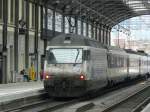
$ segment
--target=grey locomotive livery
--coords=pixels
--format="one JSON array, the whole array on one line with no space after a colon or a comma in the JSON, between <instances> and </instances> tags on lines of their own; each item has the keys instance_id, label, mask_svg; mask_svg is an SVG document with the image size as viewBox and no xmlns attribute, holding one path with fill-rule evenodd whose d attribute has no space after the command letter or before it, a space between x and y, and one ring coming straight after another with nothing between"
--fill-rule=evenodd
<instances>
[{"instance_id":1,"label":"grey locomotive livery","mask_svg":"<svg viewBox=\"0 0 150 112\"><path fill-rule=\"evenodd\" d=\"M100 89L108 85L112 85L119 82L125 81L128 79L133 79L137 77L144 76L148 75L150 71L150 59L147 54L139 52L134 52L130 50L124 50L119 48L109 47L104 46L100 43L92 39L91 39L81 36L74 34L62 34L52 39L47 48L46 58L44 64L44 86L49 95L53 97L77 97L86 94L86 93Z\"/></svg>"}]
</instances>

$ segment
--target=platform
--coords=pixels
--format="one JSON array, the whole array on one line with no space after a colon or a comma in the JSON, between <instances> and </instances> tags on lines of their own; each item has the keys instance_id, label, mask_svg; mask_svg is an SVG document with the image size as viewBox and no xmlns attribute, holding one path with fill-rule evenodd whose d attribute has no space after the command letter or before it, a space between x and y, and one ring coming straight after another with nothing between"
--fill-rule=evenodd
<instances>
[{"instance_id":1,"label":"platform","mask_svg":"<svg viewBox=\"0 0 150 112\"><path fill-rule=\"evenodd\" d=\"M41 94L42 91L44 91L43 83L42 81L39 81L35 82L28 82L16 83L4 84L0 84L0 104L4 102L8 102L14 100L20 99L21 98L28 97L36 95Z\"/></svg>"},{"instance_id":2,"label":"platform","mask_svg":"<svg viewBox=\"0 0 150 112\"><path fill-rule=\"evenodd\" d=\"M141 111L142 112L150 112L150 103Z\"/></svg>"}]
</instances>

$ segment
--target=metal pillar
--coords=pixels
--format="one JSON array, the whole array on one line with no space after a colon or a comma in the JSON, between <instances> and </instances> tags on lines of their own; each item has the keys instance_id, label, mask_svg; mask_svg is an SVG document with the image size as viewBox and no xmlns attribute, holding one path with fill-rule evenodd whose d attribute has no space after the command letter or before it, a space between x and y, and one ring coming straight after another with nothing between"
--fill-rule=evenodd
<instances>
[{"instance_id":1,"label":"metal pillar","mask_svg":"<svg viewBox=\"0 0 150 112\"><path fill-rule=\"evenodd\" d=\"M102 42L101 39L102 41L101 36L101 24L99 27L99 42L102 43Z\"/></svg>"},{"instance_id":2,"label":"metal pillar","mask_svg":"<svg viewBox=\"0 0 150 112\"><path fill-rule=\"evenodd\" d=\"M106 42L107 44L107 39L106 30L106 26L104 26L104 44L107 45Z\"/></svg>"},{"instance_id":3,"label":"metal pillar","mask_svg":"<svg viewBox=\"0 0 150 112\"><path fill-rule=\"evenodd\" d=\"M78 34L78 18L79 17L75 16L75 34Z\"/></svg>"},{"instance_id":4,"label":"metal pillar","mask_svg":"<svg viewBox=\"0 0 150 112\"><path fill-rule=\"evenodd\" d=\"M26 0L26 26L25 39L25 68L28 69L29 67L29 0Z\"/></svg>"},{"instance_id":5,"label":"metal pillar","mask_svg":"<svg viewBox=\"0 0 150 112\"><path fill-rule=\"evenodd\" d=\"M110 28L108 26L106 30L107 32L106 31L107 39L107 44L109 47L110 43L110 36L109 38L110 32Z\"/></svg>"},{"instance_id":6,"label":"metal pillar","mask_svg":"<svg viewBox=\"0 0 150 112\"><path fill-rule=\"evenodd\" d=\"M72 30L72 26L71 21L72 23L71 16L69 14L69 21L68 19L69 25L69 33L73 33Z\"/></svg>"},{"instance_id":7,"label":"metal pillar","mask_svg":"<svg viewBox=\"0 0 150 112\"><path fill-rule=\"evenodd\" d=\"M106 45L106 30L104 25L103 28L103 44Z\"/></svg>"},{"instance_id":8,"label":"metal pillar","mask_svg":"<svg viewBox=\"0 0 150 112\"><path fill-rule=\"evenodd\" d=\"M99 43L100 39L100 35L99 24L97 26L97 40Z\"/></svg>"},{"instance_id":9,"label":"metal pillar","mask_svg":"<svg viewBox=\"0 0 150 112\"><path fill-rule=\"evenodd\" d=\"M102 32L102 37L103 41L102 39L104 45L105 43L105 29L103 25Z\"/></svg>"},{"instance_id":10,"label":"metal pillar","mask_svg":"<svg viewBox=\"0 0 150 112\"><path fill-rule=\"evenodd\" d=\"M109 44L107 45L111 46L111 28L109 28L108 39Z\"/></svg>"},{"instance_id":11,"label":"metal pillar","mask_svg":"<svg viewBox=\"0 0 150 112\"><path fill-rule=\"evenodd\" d=\"M42 40L43 34L43 18L44 20L43 13L43 6L41 4L40 9L40 15L41 13L40 18L41 16L40 22L41 26L40 24L41 34L41 36L40 34ZM46 52L46 50L44 46L44 55Z\"/></svg>"},{"instance_id":12,"label":"metal pillar","mask_svg":"<svg viewBox=\"0 0 150 112\"><path fill-rule=\"evenodd\" d=\"M84 31L83 26L83 19L81 17L81 35L83 35L83 29Z\"/></svg>"},{"instance_id":13,"label":"metal pillar","mask_svg":"<svg viewBox=\"0 0 150 112\"><path fill-rule=\"evenodd\" d=\"M19 0L15 0L15 25L14 38L14 68L15 74L15 78L14 82L16 82L16 73L18 73L18 30L19 16Z\"/></svg>"},{"instance_id":14,"label":"metal pillar","mask_svg":"<svg viewBox=\"0 0 150 112\"><path fill-rule=\"evenodd\" d=\"M106 45L108 45L108 26L106 29Z\"/></svg>"},{"instance_id":15,"label":"metal pillar","mask_svg":"<svg viewBox=\"0 0 150 112\"><path fill-rule=\"evenodd\" d=\"M95 38L97 41L97 26L96 24L95 31Z\"/></svg>"},{"instance_id":16,"label":"metal pillar","mask_svg":"<svg viewBox=\"0 0 150 112\"><path fill-rule=\"evenodd\" d=\"M8 16L8 0L3 0L3 35L2 33L3 37L2 35L3 43L3 51L2 62L3 60L2 65L2 75L1 73L2 77L1 83L7 83L7 30Z\"/></svg>"},{"instance_id":17,"label":"metal pillar","mask_svg":"<svg viewBox=\"0 0 150 112\"><path fill-rule=\"evenodd\" d=\"M56 23L55 18L56 18L55 15L56 9L54 8L53 12L52 25L53 37L55 36L55 21Z\"/></svg>"},{"instance_id":18,"label":"metal pillar","mask_svg":"<svg viewBox=\"0 0 150 112\"><path fill-rule=\"evenodd\" d=\"M39 77L38 76L39 72L38 74L38 65L39 67L38 62L38 25L39 27L38 22L39 18L38 20L39 16L38 15L39 10L38 5L38 0L37 1L35 4L35 19L34 17L35 21L35 45L34 50L35 54L35 58L36 72L36 79L37 81Z\"/></svg>"},{"instance_id":19,"label":"metal pillar","mask_svg":"<svg viewBox=\"0 0 150 112\"><path fill-rule=\"evenodd\" d=\"M88 38L89 34L89 24L87 20L86 25L86 35Z\"/></svg>"},{"instance_id":20,"label":"metal pillar","mask_svg":"<svg viewBox=\"0 0 150 112\"><path fill-rule=\"evenodd\" d=\"M103 34L103 25L101 25L101 43L103 43L103 37L104 39Z\"/></svg>"},{"instance_id":21,"label":"metal pillar","mask_svg":"<svg viewBox=\"0 0 150 112\"><path fill-rule=\"evenodd\" d=\"M45 7L45 12L44 18L43 16L43 11L41 7L42 12L41 10L42 14L41 12L42 16L40 17L42 17L45 19L45 24L44 29L45 27L45 32L46 34L45 35L47 39L44 39L44 54L46 54L47 41L48 37L47 31L48 29L48 25L47 27L48 23L48 18L47 17L48 13L48 9L46 4ZM41 24L42 28L43 30L43 24ZM41 19L42 22L40 23L44 23L43 22L42 18Z\"/></svg>"},{"instance_id":22,"label":"metal pillar","mask_svg":"<svg viewBox=\"0 0 150 112\"><path fill-rule=\"evenodd\" d=\"M91 37L94 38L94 27L92 22L91 29Z\"/></svg>"},{"instance_id":23,"label":"metal pillar","mask_svg":"<svg viewBox=\"0 0 150 112\"><path fill-rule=\"evenodd\" d=\"M65 15L63 13L62 18L62 24L61 27L62 25L61 30L64 34L65 32Z\"/></svg>"}]
</instances>

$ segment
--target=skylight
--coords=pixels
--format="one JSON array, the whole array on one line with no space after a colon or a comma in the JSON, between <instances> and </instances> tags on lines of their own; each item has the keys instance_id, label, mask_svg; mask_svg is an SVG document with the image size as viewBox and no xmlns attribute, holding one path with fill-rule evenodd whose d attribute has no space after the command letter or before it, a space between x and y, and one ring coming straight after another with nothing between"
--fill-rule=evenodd
<instances>
[{"instance_id":1,"label":"skylight","mask_svg":"<svg viewBox=\"0 0 150 112\"><path fill-rule=\"evenodd\" d=\"M123 2L136 12L140 11L144 11L148 10L145 4L146 3L141 0L123 0ZM150 1L147 1L148 4Z\"/></svg>"}]
</instances>

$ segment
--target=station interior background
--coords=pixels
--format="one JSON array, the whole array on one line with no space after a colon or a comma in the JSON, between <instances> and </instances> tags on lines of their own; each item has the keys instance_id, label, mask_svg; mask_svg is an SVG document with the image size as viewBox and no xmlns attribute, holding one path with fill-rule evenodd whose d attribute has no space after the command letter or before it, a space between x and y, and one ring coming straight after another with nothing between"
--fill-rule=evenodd
<instances>
[{"instance_id":1,"label":"station interior background","mask_svg":"<svg viewBox=\"0 0 150 112\"><path fill-rule=\"evenodd\" d=\"M132 42L133 38L137 36L132 33L133 29L132 20L127 20L118 24L112 28L106 25L101 25L103 26L98 27L95 22L83 21L74 17L65 16L52 8L47 8L33 3L32 0L29 2L31 0L0 0L0 69L1 67L0 83L10 83L19 81L20 71L24 69L29 73L30 68L35 72L35 76L33 80L40 80L40 73L43 68L43 62L46 51L45 50L48 43L53 37L62 33L67 33L71 32L91 38L95 39L105 45L113 45L118 46L122 48L131 48L132 45L135 46L135 42ZM144 29L146 25L146 20L141 19L143 17L140 17L140 21L144 23ZM126 2L129 7L131 1ZM138 26L142 29L139 30L142 32L143 26ZM112 40L109 39L112 34ZM120 28L119 26L125 26ZM145 38L143 37L138 40ZM143 45L148 45L144 43ZM138 7L133 7L136 8ZM140 10L135 10L138 11Z\"/></svg>"}]
</instances>

